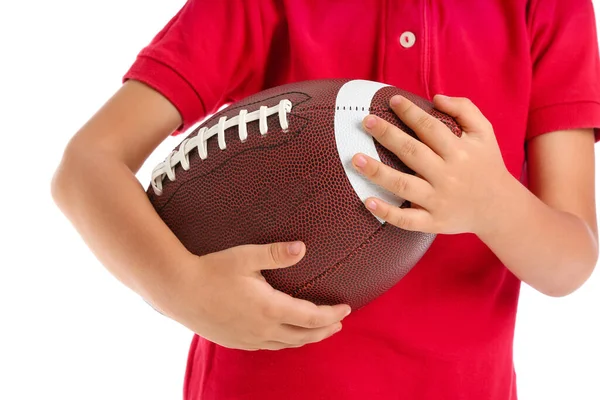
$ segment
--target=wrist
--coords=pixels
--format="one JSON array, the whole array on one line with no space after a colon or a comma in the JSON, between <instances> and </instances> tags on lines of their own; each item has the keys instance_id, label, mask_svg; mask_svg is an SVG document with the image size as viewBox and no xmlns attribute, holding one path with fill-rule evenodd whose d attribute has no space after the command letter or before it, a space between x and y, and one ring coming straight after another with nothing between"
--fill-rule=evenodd
<instances>
[{"instance_id":1,"label":"wrist","mask_svg":"<svg viewBox=\"0 0 600 400\"><path fill-rule=\"evenodd\" d=\"M528 201L531 194L516 178L507 171L493 181L494 184L489 188L490 197L486 204L482 207L482 211L479 216L473 233L485 242L503 232L515 228L518 221L522 219L522 213Z\"/></svg>"},{"instance_id":2,"label":"wrist","mask_svg":"<svg viewBox=\"0 0 600 400\"><path fill-rule=\"evenodd\" d=\"M158 311L166 315L171 316L173 312L174 303L180 295L182 285L186 280L189 274L190 266L198 264L199 257L191 253L184 249L176 255L169 258L169 260L156 263L148 267L138 279L138 294L143 297L145 301L151 304Z\"/></svg>"}]
</instances>

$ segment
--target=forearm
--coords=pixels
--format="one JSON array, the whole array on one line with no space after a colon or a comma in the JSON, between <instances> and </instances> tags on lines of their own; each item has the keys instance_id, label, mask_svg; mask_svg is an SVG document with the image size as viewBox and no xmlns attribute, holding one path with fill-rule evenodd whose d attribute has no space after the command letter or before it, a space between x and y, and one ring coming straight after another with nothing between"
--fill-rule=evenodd
<instances>
[{"instance_id":1,"label":"forearm","mask_svg":"<svg viewBox=\"0 0 600 400\"><path fill-rule=\"evenodd\" d=\"M177 261L189 256L189 253L157 215L132 171L126 165L110 155L101 152L74 148L78 145L72 145L66 152L53 180L52 187L53 196L57 204L73 224L89 247L104 266L124 284L151 302L157 297L168 296L167 286L177 275Z\"/></svg>"},{"instance_id":2,"label":"forearm","mask_svg":"<svg viewBox=\"0 0 600 400\"><path fill-rule=\"evenodd\" d=\"M490 210L486 228L477 234L481 239L517 277L537 290L551 296L562 296L570 293L579 287L590 275L596 263L598 255L597 241L593 232L583 220L575 215L553 209L545 204L511 176L506 179L499 199Z\"/></svg>"}]
</instances>

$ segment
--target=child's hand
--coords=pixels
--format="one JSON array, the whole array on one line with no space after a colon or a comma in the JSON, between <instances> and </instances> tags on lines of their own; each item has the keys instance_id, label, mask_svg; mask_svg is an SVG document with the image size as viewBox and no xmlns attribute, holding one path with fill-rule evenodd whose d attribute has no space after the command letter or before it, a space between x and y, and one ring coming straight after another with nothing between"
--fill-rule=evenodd
<instances>
[{"instance_id":1,"label":"child's hand","mask_svg":"<svg viewBox=\"0 0 600 400\"><path fill-rule=\"evenodd\" d=\"M490 208L500 206L495 199L502 197L496 195L511 177L504 164L491 124L469 100L461 98L451 98L437 95L434 99L434 104L437 109L454 117L461 126L464 132L461 138L456 137L444 124L401 96L394 96L389 104L401 120L419 136L421 143L393 125L371 114L362 121L365 129L384 146L393 152L410 168L419 175L414 176L400 172L362 154L353 156L353 166L370 180L411 203L412 207L403 209L391 205L378 198L368 198L364 203L373 214L402 229L445 234L472 232L477 234L488 225L487 221Z\"/></svg>"},{"instance_id":2,"label":"child's hand","mask_svg":"<svg viewBox=\"0 0 600 400\"><path fill-rule=\"evenodd\" d=\"M307 301L294 298L271 287L261 274L261 270L289 267L302 259L305 252L305 245L299 241L295 246L289 243L279 243L267 245L249 245L236 247L201 257L193 256L190 263L184 264L175 287L169 288L168 292L174 294L166 304L157 304L159 310L205 338L225 347L249 350L265 349L274 350L301 346L308 343L318 342L332 335L342 328L340 321L351 311L348 305L319 306Z\"/></svg>"}]
</instances>

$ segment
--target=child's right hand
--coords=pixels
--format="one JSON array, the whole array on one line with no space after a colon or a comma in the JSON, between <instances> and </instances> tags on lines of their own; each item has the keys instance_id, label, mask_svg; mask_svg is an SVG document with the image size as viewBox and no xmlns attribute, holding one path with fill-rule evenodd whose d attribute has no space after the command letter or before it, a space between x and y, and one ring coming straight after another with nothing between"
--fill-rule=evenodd
<instances>
[{"instance_id":1,"label":"child's right hand","mask_svg":"<svg viewBox=\"0 0 600 400\"><path fill-rule=\"evenodd\" d=\"M331 336L342 328L341 320L350 313L349 305L318 306L308 301L297 299L275 289L265 280L260 271L264 269L284 268L295 264L304 257L305 247L302 242L292 243L277 243L266 245L246 245L199 257L193 256L185 262L174 284L168 291L172 296L162 304L155 305L162 312L207 339L225 347L248 350L268 349L273 350L301 346L308 343L318 342Z\"/></svg>"},{"instance_id":2,"label":"child's right hand","mask_svg":"<svg viewBox=\"0 0 600 400\"><path fill-rule=\"evenodd\" d=\"M349 307L343 305L319 307L309 302L296 299L274 289L263 279L259 270L292 266L304 256L304 244L297 255L290 254L285 244L242 246L201 257L192 256L159 217L135 175L150 153L183 122L177 108L166 98L148 86L130 79L77 133L68 144L52 181L52 194L55 201L100 261L113 275L160 311L208 339L224 346L245 349L280 349L322 340L335 332Z\"/></svg>"}]
</instances>

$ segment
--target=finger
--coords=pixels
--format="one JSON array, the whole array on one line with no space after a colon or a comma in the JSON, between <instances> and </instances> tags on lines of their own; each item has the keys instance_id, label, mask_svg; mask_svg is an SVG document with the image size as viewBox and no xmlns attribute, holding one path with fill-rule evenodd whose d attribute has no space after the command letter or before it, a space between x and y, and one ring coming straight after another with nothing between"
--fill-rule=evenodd
<instances>
[{"instance_id":1,"label":"finger","mask_svg":"<svg viewBox=\"0 0 600 400\"><path fill-rule=\"evenodd\" d=\"M365 201L365 205L373 214L391 224L404 230L413 231L428 232L432 233L432 225L431 214L425 210L420 208L401 208L389 204L379 199L370 197Z\"/></svg>"},{"instance_id":2,"label":"finger","mask_svg":"<svg viewBox=\"0 0 600 400\"><path fill-rule=\"evenodd\" d=\"M274 351L293 348L298 348L304 346L304 344L302 344L294 345L282 342L276 341L268 341L260 344L256 350L269 350Z\"/></svg>"},{"instance_id":3,"label":"finger","mask_svg":"<svg viewBox=\"0 0 600 400\"><path fill-rule=\"evenodd\" d=\"M359 153L353 157L352 162L356 169L368 179L399 197L427 208L429 200L433 194L433 187L426 181L422 178L401 172L382 163L366 155Z\"/></svg>"},{"instance_id":4,"label":"finger","mask_svg":"<svg viewBox=\"0 0 600 400\"><path fill-rule=\"evenodd\" d=\"M300 346L306 344L319 342L334 335L342 329L342 324L339 322L329 326L320 328L313 328L313 329L287 325L282 325L274 338L277 341L288 344L292 346Z\"/></svg>"},{"instance_id":5,"label":"finger","mask_svg":"<svg viewBox=\"0 0 600 400\"><path fill-rule=\"evenodd\" d=\"M317 328L326 327L339 322L351 312L350 306L344 304L340 304L331 306L325 305L316 305L309 301L292 297L282 292L277 292L274 296L273 301L269 304L273 304L275 309L274 315L266 315L282 323L305 328Z\"/></svg>"},{"instance_id":6,"label":"finger","mask_svg":"<svg viewBox=\"0 0 600 400\"><path fill-rule=\"evenodd\" d=\"M442 159L431 149L425 144L407 134L395 126L380 118L374 115L369 115L362 121L366 131L370 133L379 143L391 151L403 161L408 167L426 177L430 176L435 169L441 167Z\"/></svg>"},{"instance_id":7,"label":"finger","mask_svg":"<svg viewBox=\"0 0 600 400\"><path fill-rule=\"evenodd\" d=\"M259 349L264 350L270 350L274 351L286 349L291 347L290 344L276 341L266 341L268 342L264 342L259 345Z\"/></svg>"},{"instance_id":8,"label":"finger","mask_svg":"<svg viewBox=\"0 0 600 400\"><path fill-rule=\"evenodd\" d=\"M402 96L397 95L390 98L390 106L396 114L409 128L413 130L420 139L437 154L443 158L449 154L452 150L452 146L458 138L445 124Z\"/></svg>"},{"instance_id":9,"label":"finger","mask_svg":"<svg viewBox=\"0 0 600 400\"><path fill-rule=\"evenodd\" d=\"M246 351L272 350L281 350L286 348L295 347L302 347L300 346L293 346L286 343L275 341L267 341L256 344L245 345L238 348L238 349Z\"/></svg>"},{"instance_id":10,"label":"finger","mask_svg":"<svg viewBox=\"0 0 600 400\"><path fill-rule=\"evenodd\" d=\"M296 242L281 242L262 245L246 245L235 248L236 252L236 258L237 264L248 267L253 271L258 271L262 270L283 268L291 266L299 262L304 257L306 249L303 242L298 241Z\"/></svg>"},{"instance_id":11,"label":"finger","mask_svg":"<svg viewBox=\"0 0 600 400\"><path fill-rule=\"evenodd\" d=\"M466 133L481 133L490 131L492 128L491 124L474 104L468 98L451 97L440 95L436 95L433 100L435 108L453 117L459 124Z\"/></svg>"}]
</instances>

